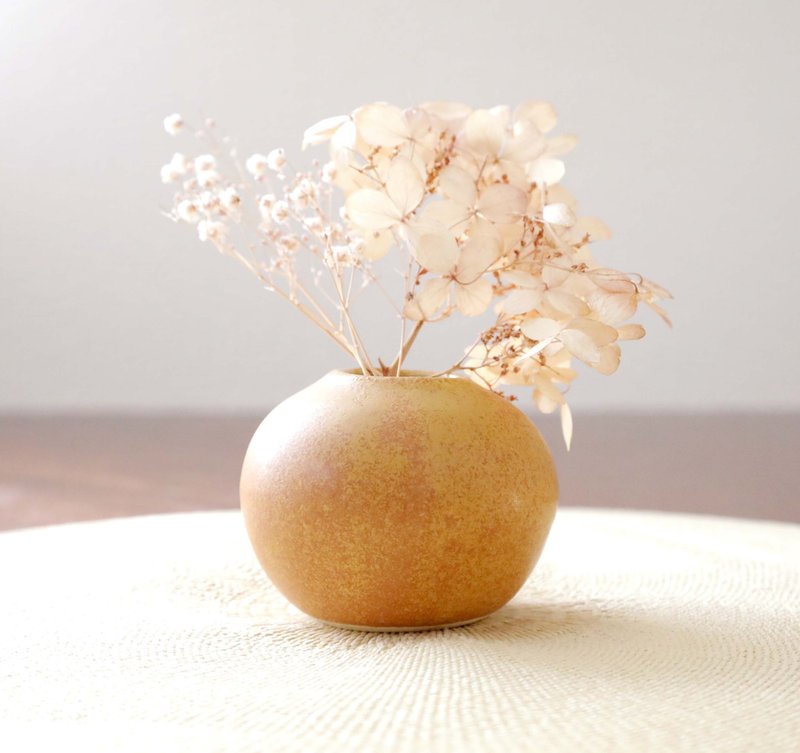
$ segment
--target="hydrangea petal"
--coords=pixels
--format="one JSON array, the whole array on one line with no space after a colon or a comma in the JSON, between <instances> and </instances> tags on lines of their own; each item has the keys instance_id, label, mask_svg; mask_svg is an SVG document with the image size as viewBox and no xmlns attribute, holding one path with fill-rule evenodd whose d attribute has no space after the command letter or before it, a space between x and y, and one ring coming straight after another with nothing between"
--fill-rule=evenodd
<instances>
[{"instance_id":1,"label":"hydrangea petal","mask_svg":"<svg viewBox=\"0 0 800 753\"><path fill-rule=\"evenodd\" d=\"M471 207L475 204L476 196L476 190L475 181L469 173L456 165L449 165L440 173L438 186L440 191L450 199L466 207Z\"/></svg>"},{"instance_id":2,"label":"hydrangea petal","mask_svg":"<svg viewBox=\"0 0 800 753\"><path fill-rule=\"evenodd\" d=\"M562 290L554 289L546 292L545 297L548 305L565 315L576 317L584 316L590 313L590 308L585 302L576 296Z\"/></svg>"},{"instance_id":3,"label":"hydrangea petal","mask_svg":"<svg viewBox=\"0 0 800 753\"><path fill-rule=\"evenodd\" d=\"M539 129L531 121L519 121L514 124L511 138L507 140L502 150L502 159L525 163L530 162L543 154L547 147L547 143Z\"/></svg>"},{"instance_id":4,"label":"hydrangea petal","mask_svg":"<svg viewBox=\"0 0 800 753\"><path fill-rule=\"evenodd\" d=\"M400 215L404 217L415 209L423 199L425 192L424 182L417 168L407 159L399 157L393 160L389 169L386 184L386 190L390 199L394 202L399 211Z\"/></svg>"},{"instance_id":5,"label":"hydrangea petal","mask_svg":"<svg viewBox=\"0 0 800 753\"><path fill-rule=\"evenodd\" d=\"M530 121L543 133L547 133L553 129L557 123L557 115L554 108L550 103L543 101L529 101L520 105L515 112L515 120Z\"/></svg>"},{"instance_id":6,"label":"hydrangea petal","mask_svg":"<svg viewBox=\"0 0 800 753\"><path fill-rule=\"evenodd\" d=\"M637 305L636 295L632 293L610 293L597 289L588 296L588 303L599 320L609 325L614 325L632 317L636 313Z\"/></svg>"},{"instance_id":7,"label":"hydrangea petal","mask_svg":"<svg viewBox=\"0 0 800 753\"><path fill-rule=\"evenodd\" d=\"M501 149L505 135L505 124L502 115L485 110L476 110L469 115L464 126L464 135L469 148L482 155L497 155Z\"/></svg>"},{"instance_id":8,"label":"hydrangea petal","mask_svg":"<svg viewBox=\"0 0 800 753\"><path fill-rule=\"evenodd\" d=\"M642 325L633 323L633 324L622 325L617 329L618 333L618 340L635 340L642 339L646 333L645 329Z\"/></svg>"},{"instance_id":9,"label":"hydrangea petal","mask_svg":"<svg viewBox=\"0 0 800 753\"><path fill-rule=\"evenodd\" d=\"M446 233L427 233L422 235L412 249L413 254L420 266L432 272L443 274L450 272L455 265L458 258L458 246L453 236Z\"/></svg>"},{"instance_id":10,"label":"hydrangea petal","mask_svg":"<svg viewBox=\"0 0 800 753\"><path fill-rule=\"evenodd\" d=\"M589 336L597 347L601 348L612 343L618 339L618 333L615 328L596 320L587 318L576 318L569 323L568 329L573 330L578 330Z\"/></svg>"},{"instance_id":11,"label":"hydrangea petal","mask_svg":"<svg viewBox=\"0 0 800 753\"><path fill-rule=\"evenodd\" d=\"M411 318L417 320L428 319L434 316L438 309L443 305L447 298L450 281L444 278L429 279L412 300L407 303L404 313Z\"/></svg>"},{"instance_id":12,"label":"hydrangea petal","mask_svg":"<svg viewBox=\"0 0 800 753\"><path fill-rule=\"evenodd\" d=\"M431 101L421 105L422 109L446 122L459 121L468 117L472 111L471 107L465 104L459 102L443 101Z\"/></svg>"},{"instance_id":13,"label":"hydrangea petal","mask_svg":"<svg viewBox=\"0 0 800 753\"><path fill-rule=\"evenodd\" d=\"M510 316L528 313L538 308L541 302L542 294L542 290L526 289L518 289L509 294L502 304L503 311Z\"/></svg>"},{"instance_id":14,"label":"hydrangea petal","mask_svg":"<svg viewBox=\"0 0 800 753\"><path fill-rule=\"evenodd\" d=\"M508 184L496 183L485 189L481 194L477 203L477 211L489 221L501 224L507 224L515 222L526 211L528 199L527 195L519 189Z\"/></svg>"},{"instance_id":15,"label":"hydrangea petal","mask_svg":"<svg viewBox=\"0 0 800 753\"><path fill-rule=\"evenodd\" d=\"M558 225L567 227L573 225L577 219L572 211L566 204L560 203L548 204L543 207L542 214L544 221L550 224Z\"/></svg>"},{"instance_id":16,"label":"hydrangea petal","mask_svg":"<svg viewBox=\"0 0 800 753\"><path fill-rule=\"evenodd\" d=\"M384 230L371 232L364 240L364 245L362 249L362 255L367 259L371 261L379 260L385 256L394 243L394 238L390 230Z\"/></svg>"},{"instance_id":17,"label":"hydrangea petal","mask_svg":"<svg viewBox=\"0 0 800 753\"><path fill-rule=\"evenodd\" d=\"M566 403L562 403L560 409L560 416L562 433L567 450L570 450L573 433L573 420L570 408Z\"/></svg>"},{"instance_id":18,"label":"hydrangea petal","mask_svg":"<svg viewBox=\"0 0 800 753\"><path fill-rule=\"evenodd\" d=\"M367 143L376 146L394 147L400 144L410 137L409 128L402 111L398 108L384 103L377 103L362 107L355 111L354 118L359 137Z\"/></svg>"},{"instance_id":19,"label":"hydrangea petal","mask_svg":"<svg viewBox=\"0 0 800 753\"><path fill-rule=\"evenodd\" d=\"M353 224L365 230L379 230L387 228L400 221L402 217L395 205L385 193L372 189L364 188L356 191L349 196L345 204L347 216Z\"/></svg>"},{"instance_id":20,"label":"hydrangea petal","mask_svg":"<svg viewBox=\"0 0 800 753\"><path fill-rule=\"evenodd\" d=\"M636 286L627 275L616 270L600 268L588 271L587 275L592 282L599 288L608 293L623 293L632 294L636 292Z\"/></svg>"},{"instance_id":21,"label":"hydrangea petal","mask_svg":"<svg viewBox=\"0 0 800 753\"><path fill-rule=\"evenodd\" d=\"M539 184L546 184L550 185L557 184L564 177L565 171L565 165L561 160L550 157L540 157L531 164L528 170L528 175L529 179Z\"/></svg>"},{"instance_id":22,"label":"hydrangea petal","mask_svg":"<svg viewBox=\"0 0 800 753\"><path fill-rule=\"evenodd\" d=\"M595 366L600 360L600 353L599 349L590 336L584 332L576 329L568 329L560 332L560 340L569 351L573 355L591 366Z\"/></svg>"},{"instance_id":23,"label":"hydrangea petal","mask_svg":"<svg viewBox=\"0 0 800 753\"><path fill-rule=\"evenodd\" d=\"M428 202L418 213L420 222L425 224L436 223L451 231L455 235L460 234L468 227L471 216L470 211L457 202L446 200L437 200Z\"/></svg>"},{"instance_id":24,"label":"hydrangea petal","mask_svg":"<svg viewBox=\"0 0 800 753\"><path fill-rule=\"evenodd\" d=\"M457 264L457 280L464 284L468 284L486 272L492 263L496 261L499 255L499 248L496 242L491 238L479 235L466 243L459 256Z\"/></svg>"},{"instance_id":25,"label":"hydrangea petal","mask_svg":"<svg viewBox=\"0 0 800 753\"><path fill-rule=\"evenodd\" d=\"M466 316L476 316L481 314L488 308L493 296L493 289L491 284L486 279L480 278L468 284L456 284L456 290L455 295L456 305L459 311Z\"/></svg>"},{"instance_id":26,"label":"hydrangea petal","mask_svg":"<svg viewBox=\"0 0 800 753\"><path fill-rule=\"evenodd\" d=\"M606 346L600 350L600 356L599 360L594 367L598 372L604 375L611 375L616 371L620 363L621 351L620 347L615 343Z\"/></svg>"},{"instance_id":27,"label":"hydrangea petal","mask_svg":"<svg viewBox=\"0 0 800 753\"><path fill-rule=\"evenodd\" d=\"M304 149L310 146L317 145L329 140L341 125L346 122L350 121L349 116L343 115L325 118L306 129L303 135L302 148Z\"/></svg>"},{"instance_id":28,"label":"hydrangea petal","mask_svg":"<svg viewBox=\"0 0 800 753\"><path fill-rule=\"evenodd\" d=\"M549 157L558 157L569 153L577 146L578 142L577 136L570 134L563 134L546 139L546 144L545 155Z\"/></svg>"},{"instance_id":29,"label":"hydrangea petal","mask_svg":"<svg viewBox=\"0 0 800 753\"><path fill-rule=\"evenodd\" d=\"M538 409L545 414L549 414L560 408L559 404L550 399L539 390L534 390L533 395L533 400Z\"/></svg>"},{"instance_id":30,"label":"hydrangea petal","mask_svg":"<svg viewBox=\"0 0 800 753\"><path fill-rule=\"evenodd\" d=\"M560 333L563 325L559 321L544 317L537 317L537 318L526 320L521 324L520 329L525 336L532 340L541 341L554 337Z\"/></svg>"}]
</instances>

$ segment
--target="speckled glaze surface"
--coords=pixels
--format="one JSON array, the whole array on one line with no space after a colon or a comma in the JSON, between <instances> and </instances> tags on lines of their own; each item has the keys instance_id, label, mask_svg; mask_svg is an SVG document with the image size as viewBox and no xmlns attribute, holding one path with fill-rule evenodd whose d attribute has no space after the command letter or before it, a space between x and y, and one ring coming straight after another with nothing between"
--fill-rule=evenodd
<instances>
[{"instance_id":1,"label":"speckled glaze surface","mask_svg":"<svg viewBox=\"0 0 800 753\"><path fill-rule=\"evenodd\" d=\"M261 565L278 589L303 612L328 622L354 627L402 629L439 626L468 621L490 614L511 599L530 574L542 550L557 508L558 484L550 452L531 420L507 401L462 378L437 378L409 371L399 378L371 377L336 370L278 405L259 426L246 453L241 478L241 504L248 533Z\"/></svg>"}]
</instances>

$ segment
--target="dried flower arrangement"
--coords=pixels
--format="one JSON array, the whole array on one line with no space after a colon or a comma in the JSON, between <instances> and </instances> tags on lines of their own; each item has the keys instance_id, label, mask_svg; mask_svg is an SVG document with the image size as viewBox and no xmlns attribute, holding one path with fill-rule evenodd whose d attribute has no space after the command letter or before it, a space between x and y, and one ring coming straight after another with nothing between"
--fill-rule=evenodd
<instances>
[{"instance_id":1,"label":"dried flower arrangement","mask_svg":"<svg viewBox=\"0 0 800 753\"><path fill-rule=\"evenodd\" d=\"M566 168L560 158L577 144L574 135L549 135L557 121L552 105L535 100L512 110L506 106L474 110L459 103L433 102L405 110L383 103L368 104L347 115L324 119L304 132L303 148L329 142L330 158L325 163L315 160L310 170L290 173L284 149L249 156L243 165L229 139L217 139L212 120L195 133L209 152L193 158L176 153L160 173L164 183L180 182L169 217L195 226L199 237L245 265L264 285L296 307L354 359L365 375L397 376L421 328L454 315L478 316L494 305L495 321L481 332L459 360L437 376L461 371L495 392L503 385L532 386L534 403L545 414L560 409L563 434L569 446L573 423L564 393L577 375L572 366L574 357L603 374L613 374L620 361L619 341L639 339L646 333L640 324L626 323L644 302L670 323L657 301L671 297L667 291L644 277L603 267L593 260L590 243L611 237L607 226L596 218L576 216L576 199L560 184ZM359 290L374 285L386 294L400 319L398 354L389 364L369 358L353 314L353 301ZM393 301L374 268L377 260L391 258L403 281L402 301ZM179 114L164 119L166 132L175 135L186 129ZM232 175L223 175L224 162ZM343 201L336 206L337 189Z\"/></svg>"}]
</instances>

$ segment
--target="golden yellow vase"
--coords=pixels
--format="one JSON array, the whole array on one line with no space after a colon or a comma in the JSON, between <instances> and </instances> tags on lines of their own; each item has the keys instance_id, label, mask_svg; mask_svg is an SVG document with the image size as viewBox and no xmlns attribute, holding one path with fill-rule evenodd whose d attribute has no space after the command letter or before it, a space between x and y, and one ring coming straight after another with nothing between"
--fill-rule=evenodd
<instances>
[{"instance_id":1,"label":"golden yellow vase","mask_svg":"<svg viewBox=\"0 0 800 753\"><path fill-rule=\"evenodd\" d=\"M354 372L334 371L277 406L259 426L246 453L241 478L241 504L248 533L259 561L276 587L299 609L324 622L361 629L408 630L466 624L494 612L512 598L530 574L542 550L557 508L558 482L550 452L534 424L511 403L465 379L434 377L423 372L405 372L399 377L368 377Z\"/></svg>"}]
</instances>

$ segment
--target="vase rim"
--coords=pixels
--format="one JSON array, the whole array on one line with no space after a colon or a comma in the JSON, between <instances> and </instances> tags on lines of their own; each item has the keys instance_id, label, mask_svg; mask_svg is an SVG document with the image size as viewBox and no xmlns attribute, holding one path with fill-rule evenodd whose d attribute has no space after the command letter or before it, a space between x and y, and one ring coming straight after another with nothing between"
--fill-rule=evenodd
<instances>
[{"instance_id":1,"label":"vase rim","mask_svg":"<svg viewBox=\"0 0 800 753\"><path fill-rule=\"evenodd\" d=\"M442 374L434 371L406 369L401 369L399 375L366 375L358 368L344 368L342 369L335 369L329 373L333 375L361 380L382 381L394 381L417 380L463 379L462 375L454 374Z\"/></svg>"}]
</instances>

